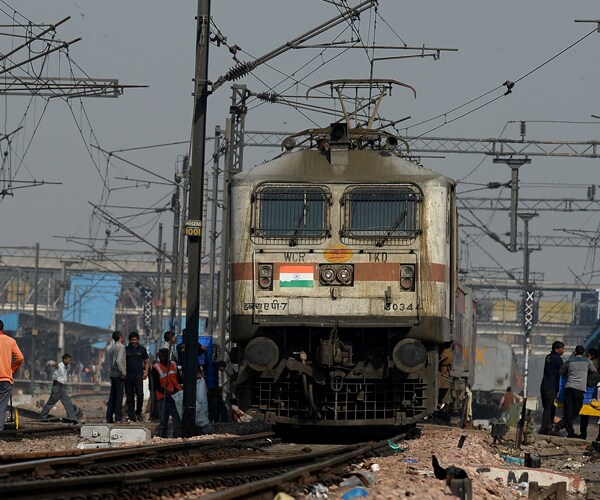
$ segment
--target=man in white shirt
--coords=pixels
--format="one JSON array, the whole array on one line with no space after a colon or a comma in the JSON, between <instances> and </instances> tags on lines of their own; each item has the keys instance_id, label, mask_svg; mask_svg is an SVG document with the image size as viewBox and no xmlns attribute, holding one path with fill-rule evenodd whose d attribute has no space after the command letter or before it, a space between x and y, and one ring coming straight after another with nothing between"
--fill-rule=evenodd
<instances>
[{"instance_id":1,"label":"man in white shirt","mask_svg":"<svg viewBox=\"0 0 600 500\"><path fill-rule=\"evenodd\" d=\"M209 417L208 404L208 391L204 376L203 368L200 365L197 370L196 393L196 405L195 422L197 431L201 431L202 434L212 434L213 430Z\"/></svg>"},{"instance_id":2,"label":"man in white shirt","mask_svg":"<svg viewBox=\"0 0 600 500\"><path fill-rule=\"evenodd\" d=\"M66 411L68 419L77 423L78 420L74 406L69 396L66 391L65 386L67 379L67 374L72 358L70 354L64 354L61 362L57 364L53 373L53 383L50 396L42 410L40 417L42 419L46 419L51 409L60 401L63 405Z\"/></svg>"}]
</instances>

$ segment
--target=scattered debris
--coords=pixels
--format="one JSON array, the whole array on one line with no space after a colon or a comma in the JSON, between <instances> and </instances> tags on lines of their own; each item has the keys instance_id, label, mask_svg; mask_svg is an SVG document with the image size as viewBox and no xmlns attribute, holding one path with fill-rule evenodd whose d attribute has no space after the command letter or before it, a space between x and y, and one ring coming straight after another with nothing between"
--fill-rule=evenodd
<instances>
[{"instance_id":1,"label":"scattered debris","mask_svg":"<svg viewBox=\"0 0 600 500\"><path fill-rule=\"evenodd\" d=\"M515 457L507 455L501 454L500 456L504 461L508 463L512 463L520 465L524 465L524 459L519 457Z\"/></svg>"},{"instance_id":2,"label":"scattered debris","mask_svg":"<svg viewBox=\"0 0 600 500\"><path fill-rule=\"evenodd\" d=\"M341 496L342 500L350 500L356 498L367 497L369 494L367 490L365 488L361 487L356 487L346 492Z\"/></svg>"},{"instance_id":3,"label":"scattered debris","mask_svg":"<svg viewBox=\"0 0 600 500\"><path fill-rule=\"evenodd\" d=\"M437 458L435 455L432 455L432 463L435 477L441 480L445 480L449 487L451 482L454 479L461 479L468 478L467 473L463 469L453 466L445 468L441 467Z\"/></svg>"},{"instance_id":4,"label":"scattered debris","mask_svg":"<svg viewBox=\"0 0 600 500\"><path fill-rule=\"evenodd\" d=\"M407 448L400 447L398 444L390 440L388 440L387 443L389 447L393 450L395 454L404 452Z\"/></svg>"},{"instance_id":5,"label":"scattered debris","mask_svg":"<svg viewBox=\"0 0 600 500\"><path fill-rule=\"evenodd\" d=\"M537 482L533 481L529 483L529 498L533 500L540 500L552 498L558 500L567 500L567 482L558 482L546 487L539 486Z\"/></svg>"}]
</instances>

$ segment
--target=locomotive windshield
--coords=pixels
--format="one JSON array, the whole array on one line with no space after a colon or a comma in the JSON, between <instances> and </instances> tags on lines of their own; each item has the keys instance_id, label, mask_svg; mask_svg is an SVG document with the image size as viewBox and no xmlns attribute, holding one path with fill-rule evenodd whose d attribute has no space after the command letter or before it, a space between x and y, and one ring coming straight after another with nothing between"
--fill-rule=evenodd
<instances>
[{"instance_id":1,"label":"locomotive windshield","mask_svg":"<svg viewBox=\"0 0 600 500\"><path fill-rule=\"evenodd\" d=\"M346 238L367 239L374 240L379 247L399 239L414 238L419 232L417 215L420 195L416 190L409 186L387 187L357 187L351 188L344 193L344 226L341 234Z\"/></svg>"},{"instance_id":2,"label":"locomotive windshield","mask_svg":"<svg viewBox=\"0 0 600 500\"><path fill-rule=\"evenodd\" d=\"M255 236L267 239L288 240L290 245L294 245L301 241L320 239L325 237L328 232L327 215L330 195L321 188L304 186L264 186L255 195Z\"/></svg>"}]
</instances>

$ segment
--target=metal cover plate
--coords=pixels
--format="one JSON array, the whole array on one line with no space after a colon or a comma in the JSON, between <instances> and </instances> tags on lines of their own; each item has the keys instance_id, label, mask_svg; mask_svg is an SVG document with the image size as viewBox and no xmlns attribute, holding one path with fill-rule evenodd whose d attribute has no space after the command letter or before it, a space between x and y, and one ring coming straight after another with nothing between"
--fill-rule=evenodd
<instances>
[{"instance_id":1,"label":"metal cover plate","mask_svg":"<svg viewBox=\"0 0 600 500\"><path fill-rule=\"evenodd\" d=\"M80 436L95 442L110 442L110 436L111 426L108 424L86 424L81 427Z\"/></svg>"},{"instance_id":2,"label":"metal cover plate","mask_svg":"<svg viewBox=\"0 0 600 500\"><path fill-rule=\"evenodd\" d=\"M110 431L110 442L113 443L138 442L142 442L149 441L152 437L149 429L144 427L113 427Z\"/></svg>"}]
</instances>

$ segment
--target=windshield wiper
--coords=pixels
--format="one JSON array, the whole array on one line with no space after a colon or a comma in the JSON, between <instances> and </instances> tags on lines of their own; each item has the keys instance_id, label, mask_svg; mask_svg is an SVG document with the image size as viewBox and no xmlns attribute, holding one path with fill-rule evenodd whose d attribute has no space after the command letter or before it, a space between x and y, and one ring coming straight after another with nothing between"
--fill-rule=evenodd
<instances>
[{"instance_id":1,"label":"windshield wiper","mask_svg":"<svg viewBox=\"0 0 600 500\"><path fill-rule=\"evenodd\" d=\"M302 209L299 216L298 221L289 242L289 246L296 246L298 243L297 239L299 232L300 228L306 225L306 217L308 213L308 206L306 202L306 198L304 198Z\"/></svg>"},{"instance_id":2,"label":"windshield wiper","mask_svg":"<svg viewBox=\"0 0 600 500\"><path fill-rule=\"evenodd\" d=\"M407 214L407 213L406 209L405 211L401 212L392 225L386 233L384 237L376 243L377 248L378 247L382 247L391 235L405 219Z\"/></svg>"}]
</instances>

